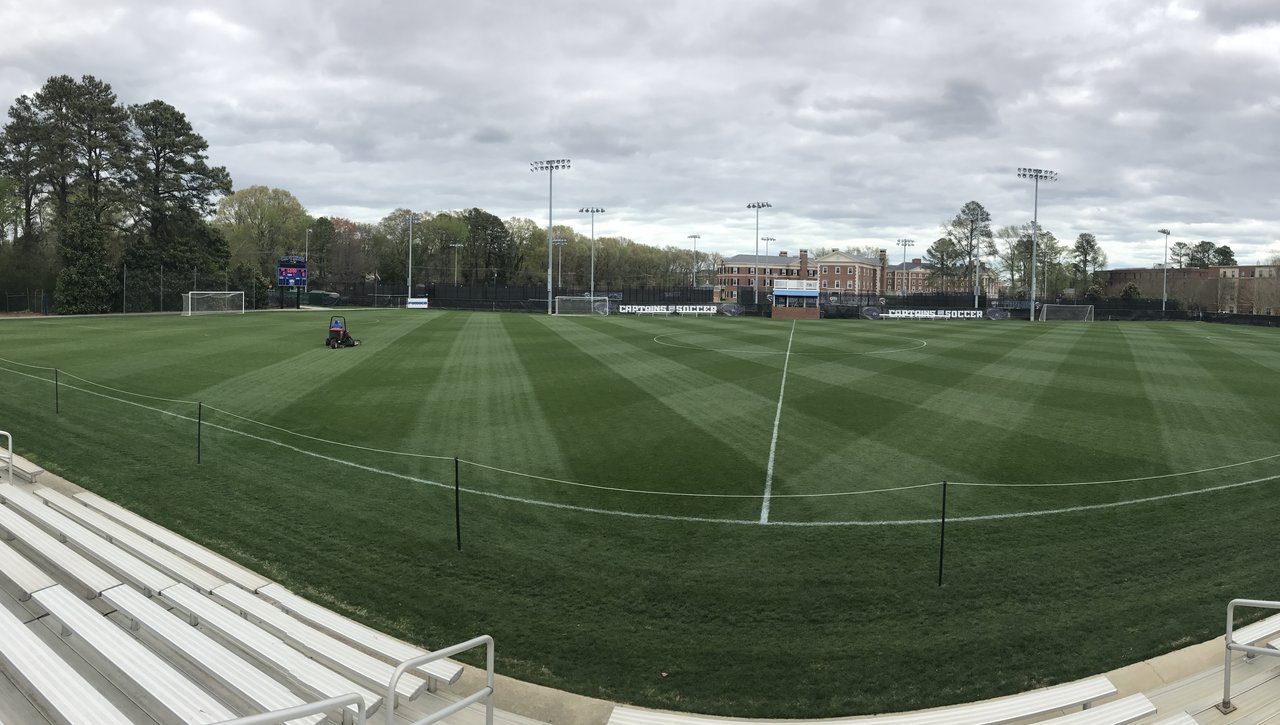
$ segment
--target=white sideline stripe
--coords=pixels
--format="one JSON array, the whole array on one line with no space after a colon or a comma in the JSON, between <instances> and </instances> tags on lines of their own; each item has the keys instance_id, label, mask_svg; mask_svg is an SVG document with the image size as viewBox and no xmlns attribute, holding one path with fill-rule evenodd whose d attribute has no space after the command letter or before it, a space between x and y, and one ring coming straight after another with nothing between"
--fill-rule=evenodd
<instances>
[{"instance_id":1,"label":"white sideline stripe","mask_svg":"<svg viewBox=\"0 0 1280 725\"><path fill-rule=\"evenodd\" d=\"M769 521L769 512L771 503L772 485L778 435L785 391L786 377L789 365L795 328L795 320L793 320L789 336L787 349L781 379L780 390L775 415L766 472L766 478L759 523L766 525Z\"/></svg>"},{"instance_id":2,"label":"white sideline stripe","mask_svg":"<svg viewBox=\"0 0 1280 725\"><path fill-rule=\"evenodd\" d=\"M953 517L947 519L952 522L986 521L1035 517L1121 507L1228 490L1280 479L1280 474L1231 484L1109 503L1012 513ZM533 499L480 490L463 486L460 491L494 499L563 510L646 520L737 525L758 525L758 520L669 515L612 510ZM299 454L380 475L448 490L454 490L451 484L412 476L306 450L296 446L213 423L203 422L208 427L289 450ZM794 521L773 521L769 525L801 527L937 525L938 518L892 520ZM66 387L189 422L197 422L192 417L73 386ZM44 382L49 382L40 377L0 367L0 372L6 372Z\"/></svg>"}]
</instances>

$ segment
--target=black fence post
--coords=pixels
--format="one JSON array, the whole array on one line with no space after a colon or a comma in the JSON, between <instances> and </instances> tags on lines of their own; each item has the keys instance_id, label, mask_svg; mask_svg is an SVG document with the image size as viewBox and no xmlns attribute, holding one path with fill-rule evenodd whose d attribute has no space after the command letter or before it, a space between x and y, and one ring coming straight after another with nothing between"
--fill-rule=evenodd
<instances>
[{"instance_id":1,"label":"black fence post","mask_svg":"<svg viewBox=\"0 0 1280 725\"><path fill-rule=\"evenodd\" d=\"M940 527L939 556L938 571L938 585L940 588L943 584L943 568L944 562L945 540L946 507L947 505L947 483L944 479L942 483L942 501Z\"/></svg>"},{"instance_id":2,"label":"black fence post","mask_svg":"<svg viewBox=\"0 0 1280 725\"><path fill-rule=\"evenodd\" d=\"M462 547L461 532L460 505L460 484L459 459L455 456L454 460L455 466L455 522L456 544L458 550L461 551Z\"/></svg>"}]
</instances>

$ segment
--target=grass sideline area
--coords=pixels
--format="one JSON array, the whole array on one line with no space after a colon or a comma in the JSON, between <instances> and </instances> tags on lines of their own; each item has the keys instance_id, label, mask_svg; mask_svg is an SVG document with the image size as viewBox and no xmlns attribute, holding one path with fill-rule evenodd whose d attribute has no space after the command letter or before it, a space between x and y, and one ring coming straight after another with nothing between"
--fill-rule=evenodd
<instances>
[{"instance_id":1,"label":"grass sideline area","mask_svg":"<svg viewBox=\"0 0 1280 725\"><path fill-rule=\"evenodd\" d=\"M0 421L23 452L48 469L275 578L290 588L407 640L439 646L492 633L503 674L591 696L653 707L749 717L819 717L915 709L1002 695L1102 672L1219 635L1223 608L1230 597L1280 598L1272 539L1280 504L1280 337L1273 330L1193 323L1045 323L579 317L403 310L345 311L359 349L324 348L327 313L21 319L0 322ZM948 480L945 585L938 584L940 482ZM463 550L454 548L454 457L459 457ZM769 525L759 525L766 479L770 479Z\"/></svg>"}]
</instances>

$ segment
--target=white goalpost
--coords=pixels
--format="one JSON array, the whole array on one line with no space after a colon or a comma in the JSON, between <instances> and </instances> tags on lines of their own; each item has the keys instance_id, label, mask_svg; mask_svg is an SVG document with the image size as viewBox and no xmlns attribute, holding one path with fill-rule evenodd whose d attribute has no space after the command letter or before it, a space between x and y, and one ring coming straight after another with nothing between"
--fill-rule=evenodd
<instances>
[{"instance_id":1,"label":"white goalpost","mask_svg":"<svg viewBox=\"0 0 1280 725\"><path fill-rule=\"evenodd\" d=\"M573 296L556 296L555 301L555 315L609 315L609 299L605 297Z\"/></svg>"},{"instance_id":2,"label":"white goalpost","mask_svg":"<svg viewBox=\"0 0 1280 725\"><path fill-rule=\"evenodd\" d=\"M244 314L244 291L192 291L182 294L183 304L182 316L188 316L202 314Z\"/></svg>"},{"instance_id":3,"label":"white goalpost","mask_svg":"<svg viewBox=\"0 0 1280 725\"><path fill-rule=\"evenodd\" d=\"M1075 321L1090 322L1094 321L1094 305L1076 305L1042 304L1039 320L1044 321Z\"/></svg>"}]
</instances>

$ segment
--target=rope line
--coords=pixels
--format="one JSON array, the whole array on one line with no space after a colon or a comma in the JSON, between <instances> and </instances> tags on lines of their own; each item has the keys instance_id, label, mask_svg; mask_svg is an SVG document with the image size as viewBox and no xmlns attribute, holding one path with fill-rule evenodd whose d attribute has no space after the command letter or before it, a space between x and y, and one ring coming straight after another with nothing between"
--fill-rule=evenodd
<instances>
[{"instance_id":1,"label":"rope line","mask_svg":"<svg viewBox=\"0 0 1280 725\"><path fill-rule=\"evenodd\" d=\"M999 483L948 481L949 485L991 488L1053 488L1135 483L1192 476L1256 464L1280 458L1279 453L1254 459L1195 470L1147 476L1104 480L1069 482ZM522 472L459 458L460 463L509 475L572 487L638 495L717 499L764 499L766 494L739 494L648 490L593 484ZM204 408L247 423L320 444L385 455L428 460L453 460L454 457L384 449L322 438L299 432L247 417L204 403ZM804 499L834 498L899 492L941 486L941 481L874 489L811 493L768 494L769 498ZM59 368L62 375L114 393L169 403L196 405L201 402L154 396L116 389L75 375ZM193 420L172 412L105 395L63 382L65 387L186 419ZM53 367L26 364L0 357L1 362L32 369L52 371ZM51 384L51 380L19 371L1 367L3 371Z\"/></svg>"}]
</instances>

